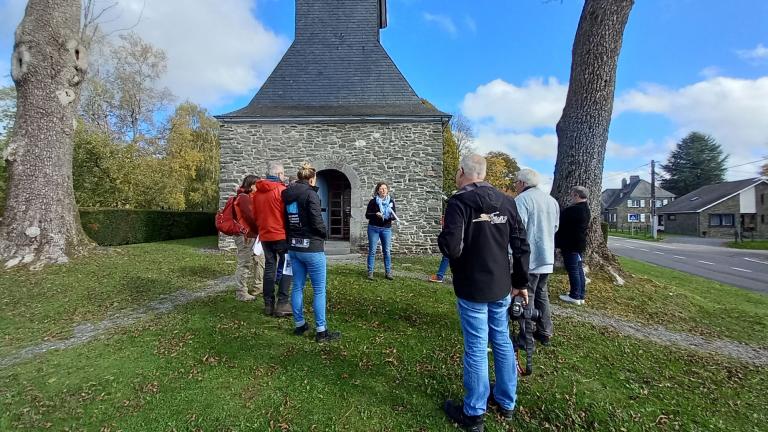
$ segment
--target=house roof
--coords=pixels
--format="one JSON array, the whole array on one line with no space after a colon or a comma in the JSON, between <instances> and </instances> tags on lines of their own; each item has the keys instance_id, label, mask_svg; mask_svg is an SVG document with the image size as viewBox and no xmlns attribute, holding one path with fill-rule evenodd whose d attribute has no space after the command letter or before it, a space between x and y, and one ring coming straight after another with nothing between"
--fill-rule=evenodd
<instances>
[{"instance_id":1,"label":"house roof","mask_svg":"<svg viewBox=\"0 0 768 432\"><path fill-rule=\"evenodd\" d=\"M320 117L349 116L354 117L399 116L445 118L450 116L422 102L379 42L381 4L379 0L296 0L296 38L277 66L247 107L216 117L223 121L288 117Z\"/></svg>"},{"instance_id":2,"label":"house roof","mask_svg":"<svg viewBox=\"0 0 768 432\"><path fill-rule=\"evenodd\" d=\"M678 198L670 204L659 209L658 213L689 213L700 212L741 192L761 182L766 182L766 180L758 177L736 181L726 182L704 186Z\"/></svg>"},{"instance_id":3,"label":"house roof","mask_svg":"<svg viewBox=\"0 0 768 432\"><path fill-rule=\"evenodd\" d=\"M624 189L607 189L602 192L601 197L601 203L604 209L616 208L624 201L630 199L649 199L651 196L651 186L650 182L640 179L630 182ZM674 194L657 186L656 189L656 199L671 198L675 198Z\"/></svg>"}]
</instances>

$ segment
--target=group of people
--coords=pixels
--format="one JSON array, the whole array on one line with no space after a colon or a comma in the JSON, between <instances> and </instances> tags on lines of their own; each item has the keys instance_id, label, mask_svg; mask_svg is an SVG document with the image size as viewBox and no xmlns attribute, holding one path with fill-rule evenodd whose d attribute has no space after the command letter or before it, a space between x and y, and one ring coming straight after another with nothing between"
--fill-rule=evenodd
<instances>
[{"instance_id":1,"label":"group of people","mask_svg":"<svg viewBox=\"0 0 768 432\"><path fill-rule=\"evenodd\" d=\"M590 217L587 189L580 186L573 187L569 193L570 205L561 211L556 200L539 188L540 177L534 170L524 169L518 173L515 185L517 196L513 199L484 181L486 173L486 159L478 155L469 155L462 158L455 180L458 191L448 200L438 244L444 257L439 270L430 280L442 283L449 264L453 275L453 284L464 342L463 371L464 396L462 401L446 400L442 409L450 419L469 431L480 432L484 430L483 416L489 405L495 406L503 418L511 420L516 404L517 370L513 344L510 337L508 309L515 296L521 297L528 308L536 308L540 311L533 337L546 346L553 334L547 282L554 268L555 250L560 249L570 281L570 292L560 299L573 304L584 304L585 280L582 263ZM489 343L493 352L495 383L489 381L487 348Z\"/></svg>"},{"instance_id":2,"label":"group of people","mask_svg":"<svg viewBox=\"0 0 768 432\"><path fill-rule=\"evenodd\" d=\"M236 299L251 302L260 288L263 292L265 315L279 317L294 316L294 334L303 335L311 328L304 318L303 297L305 284L308 277L313 288L313 306L316 328L315 339L319 342L338 340L341 336L340 332L328 330L326 319L326 259L324 249L327 229L323 220L317 185L317 170L308 164L303 164L297 172L297 180L286 187L286 178L283 165L277 162L269 162L264 180L252 175L246 176L237 192L235 211L238 221L246 230L242 235L235 237L238 260L236 275L237 288ZM257 269L255 291L248 292L253 268Z\"/></svg>"},{"instance_id":3,"label":"group of people","mask_svg":"<svg viewBox=\"0 0 768 432\"><path fill-rule=\"evenodd\" d=\"M520 170L515 183L516 199L504 194L485 181L486 159L473 154L462 158L455 178L457 192L448 199L438 243L443 259L439 272L430 279L440 283L450 265L460 324L464 338L463 379L465 394L462 401L447 400L442 407L449 418L471 432L483 432L483 416L489 404L495 406L503 418L511 419L515 408L517 380L516 360L510 336L508 310L514 297L519 295L527 305L540 311L533 337L541 343L548 344L553 332L547 282L554 268L555 250L560 249L569 278L570 294L560 296L563 301L578 305L584 303L586 280L581 264L590 217L587 189L578 185L570 190L570 205L561 211L558 202L538 187L541 178L534 170ZM326 320L326 261L324 246L327 235L317 185L317 170L305 163L297 172L297 181L286 186L283 164L271 162L265 179L250 175L244 178L235 203L237 218L247 231L235 240L238 249L237 300L253 300L254 296L248 292L247 280L252 267L264 269L260 288L264 294L265 314L279 317L293 315L295 335L304 335L311 328L304 318L303 290L308 277L312 283L317 342L339 340L341 333L328 330ZM386 279L393 280L391 257L392 223L398 220L397 210L386 183L378 183L366 209L369 245L367 267L369 280L374 278L374 257L380 242L383 255ZM487 348L489 343L493 352L496 382L489 381ZM255 255L257 240L263 252Z\"/></svg>"}]
</instances>

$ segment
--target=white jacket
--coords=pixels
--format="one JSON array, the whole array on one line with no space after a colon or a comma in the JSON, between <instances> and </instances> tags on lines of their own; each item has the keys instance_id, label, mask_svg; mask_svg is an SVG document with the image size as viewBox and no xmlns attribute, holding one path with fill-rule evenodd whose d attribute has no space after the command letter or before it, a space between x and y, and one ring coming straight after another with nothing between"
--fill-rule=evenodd
<instances>
[{"instance_id":1,"label":"white jacket","mask_svg":"<svg viewBox=\"0 0 768 432\"><path fill-rule=\"evenodd\" d=\"M527 238L530 245L530 273L553 273L555 249L554 242L555 233L558 229L560 208L557 201L548 194L537 187L532 187L519 194L514 200L517 206L518 212L527 231Z\"/></svg>"}]
</instances>

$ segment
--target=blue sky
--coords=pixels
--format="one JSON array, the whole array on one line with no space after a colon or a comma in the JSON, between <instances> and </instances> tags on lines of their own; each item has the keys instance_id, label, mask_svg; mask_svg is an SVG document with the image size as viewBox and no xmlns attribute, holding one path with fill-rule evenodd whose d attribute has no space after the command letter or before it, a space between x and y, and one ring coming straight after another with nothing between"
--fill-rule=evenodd
<instances>
[{"instance_id":1,"label":"blue sky","mask_svg":"<svg viewBox=\"0 0 768 432\"><path fill-rule=\"evenodd\" d=\"M637 0L628 23L618 69L616 101L606 162L605 185L619 184L622 175L637 174L647 177L648 167L637 168L654 158L663 161L676 141L693 129L712 134L731 156L730 165L738 165L768 156L768 0ZM382 32L382 43L416 91L445 111L467 115L477 130L476 146L480 151L499 150L508 152L523 165L532 167L551 178L556 147L554 127L562 109L570 71L570 53L583 1L504 0L486 1L389 0L389 27ZM169 72L166 83L179 97L203 104L216 114L246 105L294 37L294 0L195 0L146 0L144 18L135 31L169 53ZM12 48L12 32L23 11L24 0L0 0L0 79L7 81L7 64ZM134 19L144 0L121 0L114 26ZM733 179L755 175L759 163L732 168L728 177Z\"/></svg>"}]
</instances>

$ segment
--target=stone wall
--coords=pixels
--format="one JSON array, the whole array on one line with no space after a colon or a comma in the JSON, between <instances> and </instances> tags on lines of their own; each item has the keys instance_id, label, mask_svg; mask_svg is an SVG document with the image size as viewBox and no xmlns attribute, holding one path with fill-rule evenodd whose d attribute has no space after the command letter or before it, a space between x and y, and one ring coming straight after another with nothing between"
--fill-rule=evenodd
<instances>
[{"instance_id":1,"label":"stone wall","mask_svg":"<svg viewBox=\"0 0 768 432\"><path fill-rule=\"evenodd\" d=\"M346 175L352 187L350 239L352 249L364 250L367 246L367 222L364 213L377 182L383 181L389 184L398 209L398 216L405 222L394 228L393 253L436 253L436 238L439 233L442 198L442 125L439 121L418 123L333 123L295 124L289 123L223 124L220 131L221 149L220 206L222 206L244 176L251 173L263 175L268 161L279 161L283 163L287 175L294 175L300 163L309 162L319 170L334 169ZM220 238L220 247L231 247L231 239Z\"/></svg>"},{"instance_id":2,"label":"stone wall","mask_svg":"<svg viewBox=\"0 0 768 432\"><path fill-rule=\"evenodd\" d=\"M665 218L664 219L665 233L674 234L695 236L699 236L698 227L699 213L678 213L676 214L664 214ZM671 220L669 216L674 216L675 220Z\"/></svg>"},{"instance_id":3,"label":"stone wall","mask_svg":"<svg viewBox=\"0 0 768 432\"><path fill-rule=\"evenodd\" d=\"M707 237L713 237L731 239L735 238L736 225L740 224L740 199L738 194L730 198L705 210L700 213L700 235ZM732 214L734 218L734 226L709 226L710 214Z\"/></svg>"}]
</instances>

